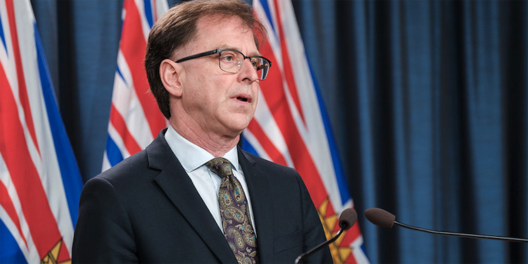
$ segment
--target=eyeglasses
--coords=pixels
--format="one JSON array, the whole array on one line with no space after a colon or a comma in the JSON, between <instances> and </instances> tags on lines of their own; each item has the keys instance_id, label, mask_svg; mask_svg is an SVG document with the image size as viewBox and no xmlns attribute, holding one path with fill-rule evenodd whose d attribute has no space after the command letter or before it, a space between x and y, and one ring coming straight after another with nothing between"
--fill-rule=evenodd
<instances>
[{"instance_id":1,"label":"eyeglasses","mask_svg":"<svg viewBox=\"0 0 528 264\"><path fill-rule=\"evenodd\" d=\"M174 62L177 63L214 54L219 54L219 66L222 71L230 73L238 73L240 70L245 59L249 59L253 67L257 72L259 80L263 80L267 77L271 63L269 60L261 56L246 56L241 52L237 50L233 49L217 49L185 57Z\"/></svg>"}]
</instances>

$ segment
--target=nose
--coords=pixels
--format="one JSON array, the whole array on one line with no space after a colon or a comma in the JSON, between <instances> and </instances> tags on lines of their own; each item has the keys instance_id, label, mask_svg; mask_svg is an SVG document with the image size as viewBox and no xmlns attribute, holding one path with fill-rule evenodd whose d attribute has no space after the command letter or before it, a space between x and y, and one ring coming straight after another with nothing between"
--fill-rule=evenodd
<instances>
[{"instance_id":1,"label":"nose","mask_svg":"<svg viewBox=\"0 0 528 264\"><path fill-rule=\"evenodd\" d=\"M250 58L245 58L242 62L241 68L238 76L241 82L247 80L250 82L254 82L258 80L258 75L256 70L253 66L251 62Z\"/></svg>"}]
</instances>

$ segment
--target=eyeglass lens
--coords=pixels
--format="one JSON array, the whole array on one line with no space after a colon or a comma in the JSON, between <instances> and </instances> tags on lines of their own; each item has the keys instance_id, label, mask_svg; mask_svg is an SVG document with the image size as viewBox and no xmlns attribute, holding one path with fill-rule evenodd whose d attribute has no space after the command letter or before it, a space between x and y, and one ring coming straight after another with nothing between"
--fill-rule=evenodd
<instances>
[{"instance_id":1,"label":"eyeglass lens","mask_svg":"<svg viewBox=\"0 0 528 264\"><path fill-rule=\"evenodd\" d=\"M240 69L244 61L244 55L238 51L232 50L222 50L219 55L219 65L222 70L226 72L233 73L237 73ZM261 57L256 56L249 58L253 66L256 70L260 80L264 80L267 76L269 70L270 64L267 60Z\"/></svg>"}]
</instances>

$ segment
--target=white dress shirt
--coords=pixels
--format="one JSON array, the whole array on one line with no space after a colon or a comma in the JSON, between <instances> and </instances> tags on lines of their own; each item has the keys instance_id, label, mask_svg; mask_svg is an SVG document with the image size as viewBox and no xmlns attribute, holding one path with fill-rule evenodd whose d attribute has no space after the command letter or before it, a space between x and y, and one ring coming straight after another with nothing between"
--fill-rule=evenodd
<instances>
[{"instance_id":1,"label":"white dress shirt","mask_svg":"<svg viewBox=\"0 0 528 264\"><path fill-rule=\"evenodd\" d=\"M218 195L221 181L220 177L207 168L204 164L215 157L207 151L185 139L170 126L165 134L165 138L168 144L186 171L202 199L208 208L219 227L223 231L218 199ZM255 230L254 218L246 181L242 170L238 161L238 157L237 146L228 151L223 157L230 161L233 166L233 172L235 176L241 184L245 194L249 207L253 227Z\"/></svg>"}]
</instances>

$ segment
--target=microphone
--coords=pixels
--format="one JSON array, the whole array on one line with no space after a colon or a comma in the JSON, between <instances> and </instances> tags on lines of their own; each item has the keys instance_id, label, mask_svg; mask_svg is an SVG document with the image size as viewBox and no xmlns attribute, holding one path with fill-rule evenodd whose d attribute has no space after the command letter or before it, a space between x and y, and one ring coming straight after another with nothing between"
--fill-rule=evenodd
<instances>
[{"instance_id":1,"label":"microphone","mask_svg":"<svg viewBox=\"0 0 528 264\"><path fill-rule=\"evenodd\" d=\"M395 221L396 216L382 209L378 208L371 208L364 211L364 216L372 223L378 226L386 228L391 228L395 224L399 226L413 230L434 234L449 236L452 236L468 238L489 239L499 240L513 242L528 242L528 239L517 238L498 236L485 235L473 234L459 233L451 232L437 231L416 227L408 225Z\"/></svg>"},{"instance_id":2,"label":"microphone","mask_svg":"<svg viewBox=\"0 0 528 264\"><path fill-rule=\"evenodd\" d=\"M351 208L346 208L341 214L339 218L339 225L340 229L334 237L322 243L309 251L298 256L296 260L295 259L295 264L302 263L302 261L325 246L335 241L342 233L350 228L354 225L357 220L357 214L355 210Z\"/></svg>"}]
</instances>

